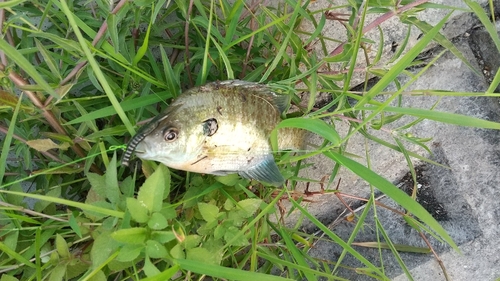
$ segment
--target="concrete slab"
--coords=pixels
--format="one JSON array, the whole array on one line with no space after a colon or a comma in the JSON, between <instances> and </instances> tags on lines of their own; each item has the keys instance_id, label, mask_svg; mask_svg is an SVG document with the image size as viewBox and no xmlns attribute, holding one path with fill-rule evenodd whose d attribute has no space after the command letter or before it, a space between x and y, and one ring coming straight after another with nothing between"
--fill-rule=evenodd
<instances>
[{"instance_id":1,"label":"concrete slab","mask_svg":"<svg viewBox=\"0 0 500 281\"><path fill-rule=\"evenodd\" d=\"M419 173L418 182L421 186L418 199L450 234L462 252L458 253L433 239L431 243L442 260L451 280L494 280L500 276L500 206L497 201L500 196L500 132L441 124L431 121L423 121L409 131L414 135L434 138L429 146L433 154L430 158L449 167L449 169L424 163L417 163ZM478 76L463 62L448 52L411 86L410 90L438 89L465 92L484 92L500 65L500 56L485 31L477 27L478 21L470 14L460 13L449 21L443 33L454 42L468 60L487 77ZM382 146L371 143L365 144L363 136L356 136L350 140L348 152L361 156L357 160L363 164L366 148L372 160L372 169L403 188L408 188L408 169L402 155ZM471 97L445 97L440 102L436 110L461 114L500 122L500 106L498 98ZM309 210L338 235L347 240L353 229L354 223L339 218L346 208L332 194L313 197L316 202L309 204ZM416 246L426 246L418 234L396 214L378 207L377 216L394 243ZM445 280L442 270L432 255L402 253L402 258L412 273L414 280ZM375 264L382 262L387 275L395 280L408 280L389 251L385 251L381 262L378 250L356 247L362 254ZM363 197L369 193L368 185L349 172L342 169L339 175L342 179L340 186L341 191ZM312 167L304 171L302 175L319 180L331 172L334 164L320 156L311 160ZM321 259L336 261L342 251L336 244L322 240L309 253ZM407 107L430 108L439 98L430 96L404 96L403 103ZM369 219L364 229L356 238L355 242L367 242L376 241L375 228L372 215L368 215ZM420 18L435 24L446 13L443 9L418 14ZM350 280L371 280L351 269L341 268L339 275ZM403 120L387 126L387 131L372 131L375 136L392 142L390 130L402 124ZM342 263L348 267L363 267L354 258L347 256ZM439 46L428 51L423 57L431 58L440 52ZM398 208L389 198L382 198L381 202L391 207ZM464 5L455 1L436 1L447 5ZM426 153L414 145L406 144L408 149ZM305 221L304 227L314 234L315 228ZM336 124L341 132L346 129L341 120ZM349 200L353 208L363 205L357 201ZM311 185L309 190L319 190L319 185ZM416 73L421 70L415 67L411 72ZM402 83L409 79L401 77Z\"/></svg>"}]
</instances>

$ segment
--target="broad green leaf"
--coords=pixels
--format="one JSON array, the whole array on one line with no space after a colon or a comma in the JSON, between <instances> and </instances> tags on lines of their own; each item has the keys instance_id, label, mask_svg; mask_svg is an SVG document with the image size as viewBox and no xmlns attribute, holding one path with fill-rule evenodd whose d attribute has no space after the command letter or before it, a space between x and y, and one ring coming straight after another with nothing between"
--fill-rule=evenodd
<instances>
[{"instance_id":1,"label":"broad green leaf","mask_svg":"<svg viewBox=\"0 0 500 281\"><path fill-rule=\"evenodd\" d=\"M160 212L167 220L176 218L177 217L177 213L175 209L175 206L171 205L165 204Z\"/></svg>"},{"instance_id":2,"label":"broad green leaf","mask_svg":"<svg viewBox=\"0 0 500 281\"><path fill-rule=\"evenodd\" d=\"M91 186L91 189L88 194L86 202L90 203L93 202L100 201L104 201L106 197L106 182L105 177L106 176L88 172L86 176Z\"/></svg>"},{"instance_id":3,"label":"broad green leaf","mask_svg":"<svg viewBox=\"0 0 500 281\"><path fill-rule=\"evenodd\" d=\"M40 212L41 212L46 209L49 205L53 203L54 202L46 201L37 201L34 207L35 211ZM56 187L50 190L45 194L46 196L55 197L60 197L61 195L61 187L59 186Z\"/></svg>"},{"instance_id":4,"label":"broad green leaf","mask_svg":"<svg viewBox=\"0 0 500 281\"><path fill-rule=\"evenodd\" d=\"M214 253L210 252L206 249L201 247L195 247L197 248L188 249L186 252L186 257L188 260L204 262L205 263L217 265L220 263L222 257L220 253Z\"/></svg>"},{"instance_id":5,"label":"broad green leaf","mask_svg":"<svg viewBox=\"0 0 500 281\"><path fill-rule=\"evenodd\" d=\"M105 176L106 187L105 190L106 194L106 198L114 205L118 203L120 198L120 193L117 175L117 162L116 151L115 151L111 160L107 168Z\"/></svg>"},{"instance_id":6,"label":"broad green leaf","mask_svg":"<svg viewBox=\"0 0 500 281\"><path fill-rule=\"evenodd\" d=\"M247 199L240 201L237 203L238 209L239 207L238 213L241 217L246 218L248 218L254 215L254 214L259 208L262 203L262 199Z\"/></svg>"},{"instance_id":7,"label":"broad green leaf","mask_svg":"<svg viewBox=\"0 0 500 281\"><path fill-rule=\"evenodd\" d=\"M185 237L184 241L182 243L185 249L188 249L196 247L199 245L203 238L201 236L193 234L194 235L189 235Z\"/></svg>"},{"instance_id":8,"label":"broad green leaf","mask_svg":"<svg viewBox=\"0 0 500 281\"><path fill-rule=\"evenodd\" d=\"M145 242L147 237L147 230L146 228L138 227L134 227L136 228L121 229L111 233L111 237L115 240L122 243L127 244L141 244Z\"/></svg>"},{"instance_id":9,"label":"broad green leaf","mask_svg":"<svg viewBox=\"0 0 500 281\"><path fill-rule=\"evenodd\" d=\"M4 273L0 278L0 281L18 281L20 280L10 275L8 275Z\"/></svg>"},{"instance_id":10,"label":"broad green leaf","mask_svg":"<svg viewBox=\"0 0 500 281\"><path fill-rule=\"evenodd\" d=\"M141 281L149 281L166 280L170 280L173 276L177 274L179 270L179 266L177 265L173 265L173 266L158 274L152 277L141 279Z\"/></svg>"},{"instance_id":11,"label":"broad green leaf","mask_svg":"<svg viewBox=\"0 0 500 281\"><path fill-rule=\"evenodd\" d=\"M143 268L146 275L146 276L151 278L160 274L160 272L150 260L148 256L147 255L144 262L144 266Z\"/></svg>"},{"instance_id":12,"label":"broad green leaf","mask_svg":"<svg viewBox=\"0 0 500 281\"><path fill-rule=\"evenodd\" d=\"M4 197L5 201L6 202L16 206L21 206L25 205L23 204L24 199L22 196L12 195L8 194L8 195ZM13 191L22 192L23 190L23 189L20 183L17 183L12 186L11 186L10 190Z\"/></svg>"},{"instance_id":13,"label":"broad green leaf","mask_svg":"<svg viewBox=\"0 0 500 281\"><path fill-rule=\"evenodd\" d=\"M215 179L219 182L227 186L234 186L237 182L241 180L240 176L237 174L227 174L229 175L221 176L216 176Z\"/></svg>"},{"instance_id":14,"label":"broad green leaf","mask_svg":"<svg viewBox=\"0 0 500 281\"><path fill-rule=\"evenodd\" d=\"M132 177L133 176L128 176L121 182L120 186L120 190L123 195L128 198L131 198L133 195L134 197L135 187L135 183Z\"/></svg>"},{"instance_id":15,"label":"broad green leaf","mask_svg":"<svg viewBox=\"0 0 500 281\"><path fill-rule=\"evenodd\" d=\"M216 205L201 202L199 203L198 204L198 208L200 212L201 215L206 222L211 222L217 219L219 213L219 209Z\"/></svg>"},{"instance_id":16,"label":"broad green leaf","mask_svg":"<svg viewBox=\"0 0 500 281\"><path fill-rule=\"evenodd\" d=\"M184 259L185 258L185 254L181 245L182 244L176 244L170 251L170 255L174 258L180 259Z\"/></svg>"},{"instance_id":17,"label":"broad green leaf","mask_svg":"<svg viewBox=\"0 0 500 281\"><path fill-rule=\"evenodd\" d=\"M167 167L163 165L159 165L153 174L148 178L146 180L140 189L137 198L141 204L143 204L151 213L160 211L162 207L163 196L165 191L169 189L169 183L170 175L169 171Z\"/></svg>"},{"instance_id":18,"label":"broad green leaf","mask_svg":"<svg viewBox=\"0 0 500 281\"><path fill-rule=\"evenodd\" d=\"M91 259L92 263L92 268L95 269L99 268L101 265L106 263L106 262L118 248L119 244L114 240L113 241L112 235L115 234L108 231L101 231L98 235L94 240L90 254Z\"/></svg>"},{"instance_id":19,"label":"broad green leaf","mask_svg":"<svg viewBox=\"0 0 500 281\"><path fill-rule=\"evenodd\" d=\"M151 235L151 238L161 243L166 243L176 239L176 237L173 231L153 231Z\"/></svg>"},{"instance_id":20,"label":"broad green leaf","mask_svg":"<svg viewBox=\"0 0 500 281\"><path fill-rule=\"evenodd\" d=\"M19 230L14 230L12 231L11 231L2 237L2 238L4 245L14 251L17 249L19 240Z\"/></svg>"},{"instance_id":21,"label":"broad green leaf","mask_svg":"<svg viewBox=\"0 0 500 281\"><path fill-rule=\"evenodd\" d=\"M165 229L168 225L167 219L160 213L158 212L156 212L152 214L151 217L148 222L148 225L151 229L156 230L160 230Z\"/></svg>"},{"instance_id":22,"label":"broad green leaf","mask_svg":"<svg viewBox=\"0 0 500 281\"><path fill-rule=\"evenodd\" d=\"M154 258L164 258L168 257L168 253L165 247L159 242L155 240L148 240L146 243L146 253L149 257Z\"/></svg>"},{"instance_id":23,"label":"broad green leaf","mask_svg":"<svg viewBox=\"0 0 500 281\"><path fill-rule=\"evenodd\" d=\"M117 260L123 262L129 262L134 260L139 256L141 252L144 248L144 245L140 244L127 244L120 248L120 249L119 253L117 257Z\"/></svg>"},{"instance_id":24,"label":"broad green leaf","mask_svg":"<svg viewBox=\"0 0 500 281\"><path fill-rule=\"evenodd\" d=\"M56 237L56 248L58 253L60 257L64 259L68 259L70 256L69 248L68 247L67 243L64 239L60 234L57 234Z\"/></svg>"},{"instance_id":25,"label":"broad green leaf","mask_svg":"<svg viewBox=\"0 0 500 281\"><path fill-rule=\"evenodd\" d=\"M236 227L232 226L230 226L225 229L224 234L224 239L229 245L236 246L247 246L249 243L248 239L245 235L241 235L240 233L240 229Z\"/></svg>"},{"instance_id":26,"label":"broad green leaf","mask_svg":"<svg viewBox=\"0 0 500 281\"><path fill-rule=\"evenodd\" d=\"M146 223L149 219L148 209L147 209L145 205L141 204L136 198L129 198L131 197L127 198L126 199L127 208L133 220L139 223Z\"/></svg>"},{"instance_id":27,"label":"broad green leaf","mask_svg":"<svg viewBox=\"0 0 500 281\"><path fill-rule=\"evenodd\" d=\"M64 280L65 274L66 276L67 264L65 263L63 264L59 264L54 267L51 272L50 276L48 280L51 281L60 281Z\"/></svg>"},{"instance_id":28,"label":"broad green leaf","mask_svg":"<svg viewBox=\"0 0 500 281\"><path fill-rule=\"evenodd\" d=\"M94 273L94 275L89 278L88 281L107 281L107 277L106 275L102 270L98 270L98 271ZM70 270L69 268L68 270Z\"/></svg>"}]
</instances>

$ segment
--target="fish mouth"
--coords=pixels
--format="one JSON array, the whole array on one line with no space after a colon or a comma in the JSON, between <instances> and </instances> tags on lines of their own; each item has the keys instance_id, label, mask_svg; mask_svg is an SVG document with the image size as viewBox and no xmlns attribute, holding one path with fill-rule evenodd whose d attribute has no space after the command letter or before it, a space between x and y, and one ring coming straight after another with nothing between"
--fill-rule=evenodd
<instances>
[{"instance_id":1,"label":"fish mouth","mask_svg":"<svg viewBox=\"0 0 500 281\"><path fill-rule=\"evenodd\" d=\"M146 136L146 134L142 134L141 133L137 134L132 138L128 144L121 162L123 166L129 166L131 157L133 153L139 154L143 154L146 152L146 148L143 142L142 142Z\"/></svg>"},{"instance_id":2,"label":"fish mouth","mask_svg":"<svg viewBox=\"0 0 500 281\"><path fill-rule=\"evenodd\" d=\"M154 118L148 123L139 129L135 136L130 140L128 144L121 162L123 166L129 166L130 160L134 152L137 154L143 154L146 152L143 146L141 150L141 143L146 137L148 135L157 128L160 122L169 116L165 113L159 115Z\"/></svg>"}]
</instances>

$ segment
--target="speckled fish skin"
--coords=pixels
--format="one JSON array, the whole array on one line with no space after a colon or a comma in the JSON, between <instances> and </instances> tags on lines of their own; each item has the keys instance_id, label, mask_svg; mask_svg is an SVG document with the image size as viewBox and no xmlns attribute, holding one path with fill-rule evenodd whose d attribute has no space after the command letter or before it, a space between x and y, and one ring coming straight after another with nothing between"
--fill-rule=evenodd
<instances>
[{"instance_id":1,"label":"speckled fish skin","mask_svg":"<svg viewBox=\"0 0 500 281\"><path fill-rule=\"evenodd\" d=\"M265 85L237 80L214 82L188 90L181 95L162 113L140 129L136 136L131 140L125 154L123 163L127 164L130 157L133 152L141 159L158 161L171 168L198 173L221 175L237 173L244 177L266 182L277 186L283 184L283 179L273 159L269 138L271 132L280 121L281 114L289 104L289 96L275 94ZM296 146L300 142L291 139L280 142L287 146Z\"/></svg>"}]
</instances>

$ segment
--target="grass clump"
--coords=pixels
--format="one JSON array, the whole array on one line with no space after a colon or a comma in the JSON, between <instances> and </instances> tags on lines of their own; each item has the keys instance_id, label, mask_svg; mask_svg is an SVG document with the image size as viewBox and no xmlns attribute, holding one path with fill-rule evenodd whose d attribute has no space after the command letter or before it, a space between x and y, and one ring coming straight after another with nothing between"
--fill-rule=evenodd
<instances>
[{"instance_id":1,"label":"grass clump","mask_svg":"<svg viewBox=\"0 0 500 281\"><path fill-rule=\"evenodd\" d=\"M405 149L405 141L425 147L427 139L411 136L404 131L424 119L476 127L499 129L498 123L427 109L401 107L402 93L426 68L411 77L407 84L401 85L398 79L431 42L436 41L462 59L461 53L439 33L453 8L428 4L424 1L394 3L390 1L351 1L325 10L311 11L309 1L285 0L274 6L265 1L116 1L2 1L0 52L1 87L0 96L0 130L3 136L0 172L0 250L0 270L3 280L181 280L202 279L206 276L221 280L342 279L336 276L343 257L349 252L367 269L359 272L380 279L387 279L380 266L362 256L351 245L368 213L357 215L355 231L347 242L343 240L308 212L298 197L286 188L273 189L235 176L217 177L182 173L148 161L130 170L117 164L124 145L141 122L155 116L186 88L216 80L239 79L262 82L292 96L297 110L279 126L288 127L307 127L325 140L317 149L298 155L276 153L291 187L305 180L298 175L303 160L321 153L337 164L328 176L332 184L340 167L344 166L408 210L401 216L420 233L429 233L456 248L449 235L416 201L388 181L345 153L349 138L357 134L403 153L412 168L410 157L425 158ZM393 16L424 33L417 44L395 54L391 67L379 67L382 56L382 46L371 59L367 55L368 44L384 46L383 36L375 43L364 35ZM296 228L289 228L280 222L278 202L285 198L292 203L292 207L315 224L330 239L345 249L338 261L321 261L306 253L316 239ZM378 139L370 133L404 116L416 117L399 131L393 130L394 144ZM433 27L415 18L417 12L431 7L451 10L449 14ZM357 76L366 81L373 76L380 77L379 83L360 95L349 90ZM340 22L345 31L345 41L327 37L324 29L328 21ZM381 237L396 258L400 249L392 243L378 220ZM339 135L334 122L348 119L350 127L346 134ZM319 93L328 93L330 102L320 108L314 107ZM475 3L467 2L487 27L491 25ZM398 85L397 90L380 98L380 94L391 82ZM372 191L366 210L378 208ZM36 204L28 206L24 198L36 199ZM305 92L307 98L301 101L298 92ZM365 60L361 73L358 69L363 56ZM301 28L305 23L313 27L306 31ZM403 262L398 258L404 271L409 274Z\"/></svg>"}]
</instances>

